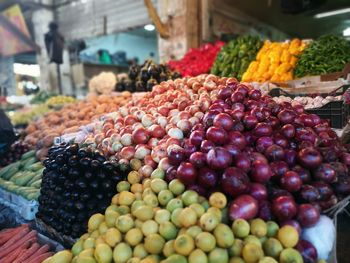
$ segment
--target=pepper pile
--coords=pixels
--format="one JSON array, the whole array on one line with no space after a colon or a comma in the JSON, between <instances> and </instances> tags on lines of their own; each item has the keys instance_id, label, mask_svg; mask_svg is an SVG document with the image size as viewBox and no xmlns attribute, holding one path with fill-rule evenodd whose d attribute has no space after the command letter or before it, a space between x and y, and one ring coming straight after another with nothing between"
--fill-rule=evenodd
<instances>
[{"instance_id":1,"label":"pepper pile","mask_svg":"<svg viewBox=\"0 0 350 263\"><path fill-rule=\"evenodd\" d=\"M179 71L182 76L195 76L206 73L209 73L217 55L221 49L225 42L218 41L213 44L205 44L198 48L194 48L189 50L182 59L177 61L173 60L168 62L168 66L173 70Z\"/></svg>"},{"instance_id":2,"label":"pepper pile","mask_svg":"<svg viewBox=\"0 0 350 263\"><path fill-rule=\"evenodd\" d=\"M345 64L350 62L350 44L348 41L341 37L330 35L325 35L310 44L301 55L299 60L296 65L294 73L296 77L301 77L309 75L317 75L341 71L345 65Z\"/></svg>"},{"instance_id":3,"label":"pepper pile","mask_svg":"<svg viewBox=\"0 0 350 263\"><path fill-rule=\"evenodd\" d=\"M231 76L235 77L240 80L247 69L251 61L253 61L255 58L262 45L262 42L259 37L251 36L243 36L231 41L222 48L220 52L216 58L214 65L211 70L211 73L220 76Z\"/></svg>"},{"instance_id":4,"label":"pepper pile","mask_svg":"<svg viewBox=\"0 0 350 263\"><path fill-rule=\"evenodd\" d=\"M247 82L252 81L264 82L269 80L276 82L282 82L287 81L293 79L293 70L298 60L297 56L305 49L306 43L301 41L300 39L293 39L290 43L284 42L286 43L265 41L264 45L258 53L255 61L251 62L247 70L244 74L242 80Z\"/></svg>"}]
</instances>

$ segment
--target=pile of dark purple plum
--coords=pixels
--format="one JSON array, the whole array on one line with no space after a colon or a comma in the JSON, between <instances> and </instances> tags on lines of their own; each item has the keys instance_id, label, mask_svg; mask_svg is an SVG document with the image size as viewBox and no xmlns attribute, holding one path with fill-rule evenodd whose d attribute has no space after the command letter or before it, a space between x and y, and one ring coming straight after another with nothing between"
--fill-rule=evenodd
<instances>
[{"instance_id":1,"label":"pile of dark purple plum","mask_svg":"<svg viewBox=\"0 0 350 263\"><path fill-rule=\"evenodd\" d=\"M350 193L350 178L348 174L350 163L350 155L348 147L342 144L336 134L325 120L314 114L307 114L302 106L294 106L286 102L278 105L270 96L263 96L259 90L255 90L239 83L232 83L218 91L218 97L212 104L199 123L187 134L180 147L176 145L168 148L168 159L172 166L167 171L167 178L171 180L175 176L190 188L205 196L216 191L222 191L232 200L229 209L229 214L232 220L238 218L249 219L259 217L265 220L275 219L282 223L288 222L305 227L313 226L318 220L321 212L331 207Z\"/></svg>"}]
</instances>

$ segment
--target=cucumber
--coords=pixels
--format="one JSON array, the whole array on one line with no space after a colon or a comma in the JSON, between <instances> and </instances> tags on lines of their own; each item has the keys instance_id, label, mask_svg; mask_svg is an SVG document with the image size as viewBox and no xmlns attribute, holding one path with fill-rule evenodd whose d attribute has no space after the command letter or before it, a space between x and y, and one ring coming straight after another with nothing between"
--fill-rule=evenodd
<instances>
[{"instance_id":1,"label":"cucumber","mask_svg":"<svg viewBox=\"0 0 350 263\"><path fill-rule=\"evenodd\" d=\"M20 171L18 172L10 178L11 183L12 182L15 182L16 180L24 175L26 175L26 172Z\"/></svg>"},{"instance_id":2,"label":"cucumber","mask_svg":"<svg viewBox=\"0 0 350 263\"><path fill-rule=\"evenodd\" d=\"M37 200L40 195L40 192L39 191L35 193L32 193L28 194L25 198L29 200Z\"/></svg>"},{"instance_id":3,"label":"cucumber","mask_svg":"<svg viewBox=\"0 0 350 263\"><path fill-rule=\"evenodd\" d=\"M36 150L32 150L30 151L29 151L25 153L21 156L21 161L23 161L30 158L35 157L36 152L34 151Z\"/></svg>"},{"instance_id":4,"label":"cucumber","mask_svg":"<svg viewBox=\"0 0 350 263\"><path fill-rule=\"evenodd\" d=\"M29 170L33 172L36 172L42 169L43 168L43 164L42 166L41 162L37 162L33 164L28 167L28 171Z\"/></svg>"},{"instance_id":5,"label":"cucumber","mask_svg":"<svg viewBox=\"0 0 350 263\"><path fill-rule=\"evenodd\" d=\"M2 176L6 174L11 168L15 166L15 163L13 163L4 167L0 170L0 178L2 178Z\"/></svg>"},{"instance_id":6,"label":"cucumber","mask_svg":"<svg viewBox=\"0 0 350 263\"><path fill-rule=\"evenodd\" d=\"M2 177L3 179L8 180L13 176L19 171L20 162L13 163L13 167L12 165L11 167Z\"/></svg>"},{"instance_id":7,"label":"cucumber","mask_svg":"<svg viewBox=\"0 0 350 263\"><path fill-rule=\"evenodd\" d=\"M27 185L31 185L39 180L41 180L42 176L41 174L36 174L27 184Z\"/></svg>"},{"instance_id":8,"label":"cucumber","mask_svg":"<svg viewBox=\"0 0 350 263\"><path fill-rule=\"evenodd\" d=\"M40 189L40 188L42 181L41 179L38 180L33 183L29 185L32 187L34 187Z\"/></svg>"},{"instance_id":9,"label":"cucumber","mask_svg":"<svg viewBox=\"0 0 350 263\"><path fill-rule=\"evenodd\" d=\"M28 170L28 167L37 162L37 161L36 157L32 157L27 159L23 161L22 161L20 166L22 170Z\"/></svg>"},{"instance_id":10,"label":"cucumber","mask_svg":"<svg viewBox=\"0 0 350 263\"><path fill-rule=\"evenodd\" d=\"M33 172L27 172L26 174L21 176L22 177L16 178L15 183L20 186L26 186L27 184L35 175Z\"/></svg>"}]
</instances>

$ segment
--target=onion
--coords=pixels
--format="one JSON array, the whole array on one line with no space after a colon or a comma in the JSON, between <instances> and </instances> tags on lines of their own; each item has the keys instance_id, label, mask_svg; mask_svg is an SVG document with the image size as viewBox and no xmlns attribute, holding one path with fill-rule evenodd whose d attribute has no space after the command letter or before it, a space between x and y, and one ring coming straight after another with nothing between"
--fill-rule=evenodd
<instances>
[{"instance_id":1,"label":"onion","mask_svg":"<svg viewBox=\"0 0 350 263\"><path fill-rule=\"evenodd\" d=\"M272 134L272 130L271 126L265 123L259 123L255 126L254 130L254 134L259 137L266 136L270 136Z\"/></svg>"},{"instance_id":2,"label":"onion","mask_svg":"<svg viewBox=\"0 0 350 263\"><path fill-rule=\"evenodd\" d=\"M212 149L207 153L207 155L206 160L209 167L213 169L224 169L228 167L231 164L232 160L231 154L224 148L222 147L216 147Z\"/></svg>"},{"instance_id":3,"label":"onion","mask_svg":"<svg viewBox=\"0 0 350 263\"><path fill-rule=\"evenodd\" d=\"M233 220L241 218L247 220L252 219L257 216L258 210L258 202L254 198L249 195L242 195L233 200L229 208L229 217L232 221Z\"/></svg>"},{"instance_id":4,"label":"onion","mask_svg":"<svg viewBox=\"0 0 350 263\"><path fill-rule=\"evenodd\" d=\"M246 142L245 138L240 132L236 131L230 131L228 134L228 143L236 146L241 150L246 147Z\"/></svg>"},{"instance_id":5,"label":"onion","mask_svg":"<svg viewBox=\"0 0 350 263\"><path fill-rule=\"evenodd\" d=\"M298 165L295 166L291 169L298 174L300 178L303 182L303 183L307 183L311 182L311 176L309 172L309 171Z\"/></svg>"},{"instance_id":6,"label":"onion","mask_svg":"<svg viewBox=\"0 0 350 263\"><path fill-rule=\"evenodd\" d=\"M297 219L300 223L302 227L310 227L316 224L320 217L320 213L319 212L313 205L309 204L301 204L298 209Z\"/></svg>"},{"instance_id":7,"label":"onion","mask_svg":"<svg viewBox=\"0 0 350 263\"><path fill-rule=\"evenodd\" d=\"M245 115L243 118L243 123L245 127L245 128L249 130L254 128L258 123L258 121L256 117L249 115Z\"/></svg>"},{"instance_id":8,"label":"onion","mask_svg":"<svg viewBox=\"0 0 350 263\"><path fill-rule=\"evenodd\" d=\"M290 149L286 149L284 153L284 160L288 165L292 167L293 166L296 164L297 156L297 154L295 150Z\"/></svg>"},{"instance_id":9,"label":"onion","mask_svg":"<svg viewBox=\"0 0 350 263\"><path fill-rule=\"evenodd\" d=\"M206 138L211 141L217 145L222 145L226 143L227 143L228 136L226 131L222 128L220 128L213 126L214 127L210 127L206 132Z\"/></svg>"},{"instance_id":10,"label":"onion","mask_svg":"<svg viewBox=\"0 0 350 263\"><path fill-rule=\"evenodd\" d=\"M289 196L280 196L273 200L272 204L272 208L273 214L277 217L279 221L285 221L293 218L297 213L297 207L295 202L293 198Z\"/></svg>"},{"instance_id":11,"label":"onion","mask_svg":"<svg viewBox=\"0 0 350 263\"><path fill-rule=\"evenodd\" d=\"M203 140L205 141L202 141L200 148L200 151L204 153L210 152L208 151L216 146L215 145L212 141L207 140Z\"/></svg>"},{"instance_id":12,"label":"onion","mask_svg":"<svg viewBox=\"0 0 350 263\"><path fill-rule=\"evenodd\" d=\"M316 201L320 199L320 194L317 188L311 185L302 185L299 193L299 197L300 197L302 201L311 203Z\"/></svg>"},{"instance_id":13,"label":"onion","mask_svg":"<svg viewBox=\"0 0 350 263\"><path fill-rule=\"evenodd\" d=\"M213 121L214 126L221 128L222 128L227 131L230 131L232 129L233 125L233 121L231 116L225 113L221 113L217 115L216 115Z\"/></svg>"},{"instance_id":14,"label":"onion","mask_svg":"<svg viewBox=\"0 0 350 263\"><path fill-rule=\"evenodd\" d=\"M312 182L311 185L315 187L318 191L320 195L320 200L323 201L327 200L333 195L333 191L329 184L322 182Z\"/></svg>"},{"instance_id":15,"label":"onion","mask_svg":"<svg viewBox=\"0 0 350 263\"><path fill-rule=\"evenodd\" d=\"M280 182L282 188L290 192L294 192L299 191L300 187L301 189L302 182L301 178L299 176L296 172L292 171L288 171L281 177Z\"/></svg>"},{"instance_id":16,"label":"onion","mask_svg":"<svg viewBox=\"0 0 350 263\"><path fill-rule=\"evenodd\" d=\"M246 172L248 172L249 171L251 167L251 163L250 159L248 155L244 153L240 153L235 157L234 164L236 167L241 169Z\"/></svg>"},{"instance_id":17,"label":"onion","mask_svg":"<svg viewBox=\"0 0 350 263\"><path fill-rule=\"evenodd\" d=\"M296 116L296 114L293 110L285 109L280 112L279 112L277 116L278 118L281 122L281 123L288 124L293 122Z\"/></svg>"},{"instance_id":18,"label":"onion","mask_svg":"<svg viewBox=\"0 0 350 263\"><path fill-rule=\"evenodd\" d=\"M286 124L281 128L281 132L283 136L289 139L293 138L295 135L295 127L291 124Z\"/></svg>"},{"instance_id":19,"label":"onion","mask_svg":"<svg viewBox=\"0 0 350 263\"><path fill-rule=\"evenodd\" d=\"M300 240L296 246L295 248L299 251L303 258L304 262L305 263L315 263L317 262L318 256L316 248L310 242L306 240Z\"/></svg>"},{"instance_id":20,"label":"onion","mask_svg":"<svg viewBox=\"0 0 350 263\"><path fill-rule=\"evenodd\" d=\"M289 169L288 164L282 161L275 161L270 163L270 167L274 178L281 178Z\"/></svg>"},{"instance_id":21,"label":"onion","mask_svg":"<svg viewBox=\"0 0 350 263\"><path fill-rule=\"evenodd\" d=\"M265 156L271 161L275 161L284 159L284 152L283 148L275 144L268 147L265 152Z\"/></svg>"},{"instance_id":22,"label":"onion","mask_svg":"<svg viewBox=\"0 0 350 263\"><path fill-rule=\"evenodd\" d=\"M268 164L261 161L255 161L252 165L251 174L250 174L253 181L260 183L266 183L271 178L272 174L272 172L269 165Z\"/></svg>"},{"instance_id":23,"label":"onion","mask_svg":"<svg viewBox=\"0 0 350 263\"><path fill-rule=\"evenodd\" d=\"M256 146L255 146L257 151L260 152L265 152L268 147L272 145L273 145L274 142L272 138L271 137L267 137L266 136L258 138L256 142Z\"/></svg>"},{"instance_id":24,"label":"onion","mask_svg":"<svg viewBox=\"0 0 350 263\"><path fill-rule=\"evenodd\" d=\"M257 183L251 183L250 187L249 194L253 197L258 201L266 200L267 198L267 189L263 184ZM228 169L230 169L229 167Z\"/></svg>"},{"instance_id":25,"label":"onion","mask_svg":"<svg viewBox=\"0 0 350 263\"><path fill-rule=\"evenodd\" d=\"M206 154L202 152L195 152L191 154L189 158L190 163L194 165L196 168L200 168L205 166L206 162Z\"/></svg>"},{"instance_id":26,"label":"onion","mask_svg":"<svg viewBox=\"0 0 350 263\"><path fill-rule=\"evenodd\" d=\"M203 187L206 188L211 188L215 187L218 181L218 176L217 172L207 167L202 167L204 168L200 168L198 174L198 184Z\"/></svg>"},{"instance_id":27,"label":"onion","mask_svg":"<svg viewBox=\"0 0 350 263\"><path fill-rule=\"evenodd\" d=\"M315 179L318 180L328 183L331 183L335 181L336 179L336 173L332 166L331 165L326 163L322 163L314 172L314 174L313 174Z\"/></svg>"},{"instance_id":28,"label":"onion","mask_svg":"<svg viewBox=\"0 0 350 263\"><path fill-rule=\"evenodd\" d=\"M191 163L187 162L182 162L177 169L177 178L186 185L193 185L196 180L197 176L197 172L193 165Z\"/></svg>"},{"instance_id":29,"label":"onion","mask_svg":"<svg viewBox=\"0 0 350 263\"><path fill-rule=\"evenodd\" d=\"M258 217L266 221L272 220L273 216L272 215L271 205L267 200L263 200L259 202L259 208Z\"/></svg>"},{"instance_id":30,"label":"onion","mask_svg":"<svg viewBox=\"0 0 350 263\"><path fill-rule=\"evenodd\" d=\"M200 145L204 139L205 136L203 131L197 130L192 132L189 138L190 139L190 143L196 146L200 146Z\"/></svg>"},{"instance_id":31,"label":"onion","mask_svg":"<svg viewBox=\"0 0 350 263\"><path fill-rule=\"evenodd\" d=\"M306 168L317 168L322 162L322 158L321 154L314 148L312 147L308 147L303 149L298 152L298 162L303 166Z\"/></svg>"},{"instance_id":32,"label":"onion","mask_svg":"<svg viewBox=\"0 0 350 263\"><path fill-rule=\"evenodd\" d=\"M221 187L224 193L225 193L230 196L237 196L248 192L250 182L248 177L244 171L238 168L232 167L226 168L222 176L221 182Z\"/></svg>"}]
</instances>

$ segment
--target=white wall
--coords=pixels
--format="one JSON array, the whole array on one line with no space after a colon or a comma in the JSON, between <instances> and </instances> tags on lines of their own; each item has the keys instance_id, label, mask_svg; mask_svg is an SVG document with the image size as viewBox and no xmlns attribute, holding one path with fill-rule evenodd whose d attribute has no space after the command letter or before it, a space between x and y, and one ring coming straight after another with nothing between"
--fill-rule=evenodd
<instances>
[{"instance_id":1,"label":"white wall","mask_svg":"<svg viewBox=\"0 0 350 263\"><path fill-rule=\"evenodd\" d=\"M88 47L86 50L82 51L83 54L91 55L95 53L100 49L104 49L108 50L110 54L112 54L118 51L122 51L126 52L127 59L131 59L135 57L138 57L140 63L149 58L150 51L155 54L155 60L158 61L159 60L158 55L157 38L148 38L126 33L119 33L117 34L92 38L85 40Z\"/></svg>"}]
</instances>

